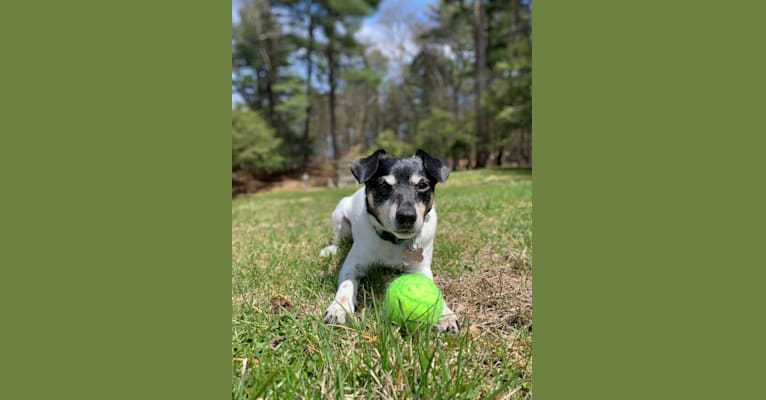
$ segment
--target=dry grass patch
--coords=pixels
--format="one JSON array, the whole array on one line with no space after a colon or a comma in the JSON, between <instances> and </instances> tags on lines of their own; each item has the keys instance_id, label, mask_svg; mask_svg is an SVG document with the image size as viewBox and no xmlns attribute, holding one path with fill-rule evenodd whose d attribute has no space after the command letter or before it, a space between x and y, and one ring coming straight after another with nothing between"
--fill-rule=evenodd
<instances>
[{"instance_id":1,"label":"dry grass patch","mask_svg":"<svg viewBox=\"0 0 766 400\"><path fill-rule=\"evenodd\" d=\"M501 366L496 364L510 361L513 367L521 372L523 377L531 380L532 375L531 362L532 340L532 283L530 275L508 268L494 268L487 270L476 271L456 278L435 279L452 309L468 324L469 335L478 342L476 356L483 358L483 363L490 369ZM498 347L504 351L507 358L499 357L497 353Z\"/></svg>"}]
</instances>

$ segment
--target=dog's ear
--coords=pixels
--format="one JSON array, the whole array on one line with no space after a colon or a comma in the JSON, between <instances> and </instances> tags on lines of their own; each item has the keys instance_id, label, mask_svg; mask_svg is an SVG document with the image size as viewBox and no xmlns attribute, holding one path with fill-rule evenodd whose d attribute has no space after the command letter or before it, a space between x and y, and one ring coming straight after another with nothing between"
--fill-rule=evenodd
<instances>
[{"instance_id":1,"label":"dog's ear","mask_svg":"<svg viewBox=\"0 0 766 400\"><path fill-rule=\"evenodd\" d=\"M441 160L432 157L428 154L422 150L418 149L415 154L415 156L421 159L423 163L426 173L431 178L441 183L446 181L450 171L448 167L441 162Z\"/></svg>"},{"instance_id":2,"label":"dog's ear","mask_svg":"<svg viewBox=\"0 0 766 400\"><path fill-rule=\"evenodd\" d=\"M386 157L386 151L382 149L379 149L369 156L353 162L350 167L351 172L359 183L364 183L370 179L374 175L378 168L379 160Z\"/></svg>"}]
</instances>

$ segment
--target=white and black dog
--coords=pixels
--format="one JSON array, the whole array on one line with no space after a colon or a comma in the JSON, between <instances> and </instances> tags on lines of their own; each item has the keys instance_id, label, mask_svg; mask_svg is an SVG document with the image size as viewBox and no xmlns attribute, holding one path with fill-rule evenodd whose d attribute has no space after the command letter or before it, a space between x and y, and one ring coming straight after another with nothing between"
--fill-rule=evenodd
<instances>
[{"instance_id":1,"label":"white and black dog","mask_svg":"<svg viewBox=\"0 0 766 400\"><path fill-rule=\"evenodd\" d=\"M434 189L437 183L445 182L449 174L449 168L419 149L411 158L386 158L385 150L378 150L371 155L354 162L350 168L357 181L366 185L352 195L341 200L332 214L333 244L323 249L319 255L325 257L333 255L338 251L337 245L344 239L352 239L353 243L339 274L337 295L323 316L326 323L345 323L348 314L354 312L356 297L360 279L364 276L370 265L379 264L394 267L403 267L405 273L422 273L433 280L431 265L437 221L436 210L433 203ZM459 328L458 317L445 305L437 327L441 332L457 332Z\"/></svg>"}]
</instances>

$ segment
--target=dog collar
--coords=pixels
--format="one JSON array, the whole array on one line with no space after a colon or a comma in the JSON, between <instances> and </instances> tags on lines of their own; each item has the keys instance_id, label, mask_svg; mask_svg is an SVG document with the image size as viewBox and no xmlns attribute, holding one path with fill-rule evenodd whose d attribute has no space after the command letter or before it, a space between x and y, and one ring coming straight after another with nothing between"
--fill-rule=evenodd
<instances>
[{"instance_id":1,"label":"dog collar","mask_svg":"<svg viewBox=\"0 0 766 400\"><path fill-rule=\"evenodd\" d=\"M411 240L414 240L414 238L409 238L403 239L399 238L392 233L382 229L378 227L382 225L376 215L371 212L368 206L368 214L370 218L371 223L378 237L393 244L397 245L401 245L406 243Z\"/></svg>"},{"instance_id":2,"label":"dog collar","mask_svg":"<svg viewBox=\"0 0 766 400\"><path fill-rule=\"evenodd\" d=\"M401 245L410 242L410 247L414 247L414 243L415 237L402 239L403 238L399 238L392 233L382 229L378 227L383 225L379 220L377 216L371 211L368 204L366 204L367 212L371 219L371 222L376 233L380 238L391 243L397 245ZM424 220L427 221L430 219L430 215L431 209L429 209L425 215Z\"/></svg>"},{"instance_id":3,"label":"dog collar","mask_svg":"<svg viewBox=\"0 0 766 400\"><path fill-rule=\"evenodd\" d=\"M411 239L402 239L397 237L390 232L379 229L375 226L375 231L378 236L382 239L396 245L400 245L404 244Z\"/></svg>"}]
</instances>

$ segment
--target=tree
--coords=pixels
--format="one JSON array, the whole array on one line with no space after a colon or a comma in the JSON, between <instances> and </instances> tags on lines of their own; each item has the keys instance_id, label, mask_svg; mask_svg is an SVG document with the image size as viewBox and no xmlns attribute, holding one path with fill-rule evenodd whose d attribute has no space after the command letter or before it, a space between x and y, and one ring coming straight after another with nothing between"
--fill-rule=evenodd
<instances>
[{"instance_id":1,"label":"tree","mask_svg":"<svg viewBox=\"0 0 766 400\"><path fill-rule=\"evenodd\" d=\"M367 63L365 58L365 67L349 69L343 73L344 86L343 97L345 120L344 129L347 137L346 146L360 145L365 148L370 145L374 136L368 129L370 114L374 113L377 105L377 89L382 81L382 77L375 69L366 67Z\"/></svg>"},{"instance_id":2,"label":"tree","mask_svg":"<svg viewBox=\"0 0 766 400\"><path fill-rule=\"evenodd\" d=\"M486 106L492 141L497 152L495 161L498 166L502 163L504 156L504 149L510 146L509 160L524 165L529 165L531 160L531 13L529 1L513 0L509 2L491 1L488 5L488 52L487 63L491 72L488 77L490 83L486 98Z\"/></svg>"},{"instance_id":3,"label":"tree","mask_svg":"<svg viewBox=\"0 0 766 400\"><path fill-rule=\"evenodd\" d=\"M432 105L427 109L423 119L442 118L431 111L434 106L445 110L450 110L454 116L455 124L462 127L475 127L473 120L469 123L468 119L476 114L469 109L474 92L466 87L473 77L473 67L471 58L473 58L473 16L465 1L458 0L443 0L432 8L430 14L431 27L419 36L422 54L418 54L411 67L412 74L424 77L419 80L413 78L412 84L423 84L421 93L433 99L421 101ZM475 132L471 132L468 136L462 136L451 151L453 168L457 168L459 159L468 159L468 168L473 167L470 149L475 145ZM424 68L421 72L420 63Z\"/></svg>"},{"instance_id":4,"label":"tree","mask_svg":"<svg viewBox=\"0 0 766 400\"><path fill-rule=\"evenodd\" d=\"M270 3L265 0L253 0L242 5L240 12L240 24L233 29L234 43L232 51L232 67L233 87L253 110L267 109L266 114L271 124L280 134L282 126L275 109L278 101L274 88L280 76L279 70L287 65L287 57L289 50L285 45L282 32L273 17Z\"/></svg>"},{"instance_id":5,"label":"tree","mask_svg":"<svg viewBox=\"0 0 766 400\"><path fill-rule=\"evenodd\" d=\"M255 173L267 173L279 170L283 165L284 159L277 150L281 141L275 137L273 129L263 119L258 113L240 106L232 110L232 170L245 170Z\"/></svg>"},{"instance_id":6,"label":"tree","mask_svg":"<svg viewBox=\"0 0 766 400\"><path fill-rule=\"evenodd\" d=\"M311 146L306 128L311 115L309 98L311 89L310 79L304 80L291 66L291 58L302 48L294 25L279 23L296 19L291 17L293 12L302 12L297 1L280 1L251 0L242 6L240 13L240 22L234 29L232 56L233 60L232 67L233 89L237 91L251 109L262 113L274 130L276 137L281 139L280 153L283 157L283 169L294 171L307 163L307 153Z\"/></svg>"},{"instance_id":7,"label":"tree","mask_svg":"<svg viewBox=\"0 0 766 400\"><path fill-rule=\"evenodd\" d=\"M291 52L293 57L301 57L305 63L304 94L310 99L313 93L314 61L316 42L315 38L316 26L316 16L319 6L316 0L272 0L272 8L278 10L283 16L282 20L287 22L287 33L284 38L290 43ZM296 135L296 146L300 154L300 169L307 170L312 153L313 141L310 134L313 105L313 101L305 101L303 114L300 118L302 122L300 127L296 128L296 132L300 131L301 135ZM299 53L303 52L302 58Z\"/></svg>"},{"instance_id":8,"label":"tree","mask_svg":"<svg viewBox=\"0 0 766 400\"><path fill-rule=\"evenodd\" d=\"M315 21L313 7L313 2L309 0L306 5L306 12L308 19L307 33L306 52L306 94L310 99L312 91L313 65L313 54L315 42L314 32L315 30ZM311 155L310 136L310 122L312 110L312 102L309 100L306 105L305 112L305 118L303 134L303 160L302 167L304 171L308 169L309 159Z\"/></svg>"},{"instance_id":9,"label":"tree","mask_svg":"<svg viewBox=\"0 0 766 400\"><path fill-rule=\"evenodd\" d=\"M336 186L339 181L340 146L338 141L336 107L336 92L339 85L338 70L344 68L343 62L348 62L347 56L354 54L358 45L353 35L361 21L362 17L368 15L378 4L380 0L319 0L318 4L317 21L326 39L323 47L326 67L327 67L327 83L329 87L329 112L330 116L329 127L332 151L333 177L333 182Z\"/></svg>"},{"instance_id":10,"label":"tree","mask_svg":"<svg viewBox=\"0 0 766 400\"><path fill-rule=\"evenodd\" d=\"M332 166L332 183L339 182L339 162L377 145L408 156L417 145L451 160L452 167L482 168L492 163L531 164L531 3L527 0L438 0L425 18L404 0L390 1L372 20L372 28L360 31L364 18L378 6L379 0L246 0L232 34L232 90L240 94L252 114L251 130L240 127L233 132L233 169L294 175L314 163ZM270 158L264 149L274 153Z\"/></svg>"},{"instance_id":11,"label":"tree","mask_svg":"<svg viewBox=\"0 0 766 400\"><path fill-rule=\"evenodd\" d=\"M476 151L475 168L481 168L486 167L489 156L489 136L484 104L484 95L486 83L486 39L485 8L483 0L474 0L473 9L474 53L474 95L475 123Z\"/></svg>"},{"instance_id":12,"label":"tree","mask_svg":"<svg viewBox=\"0 0 766 400\"><path fill-rule=\"evenodd\" d=\"M415 141L417 147L425 149L435 154L450 158L452 162L451 169L457 170L459 159L465 154L469 147L472 135L470 123L462 120L452 112L441 108L434 108L428 118L421 121L419 129Z\"/></svg>"},{"instance_id":13,"label":"tree","mask_svg":"<svg viewBox=\"0 0 766 400\"><path fill-rule=\"evenodd\" d=\"M398 139L395 133L391 130L385 130L377 136L375 143L375 148L386 149L389 155L396 157L408 157L414 154L415 151L415 147Z\"/></svg>"}]
</instances>

